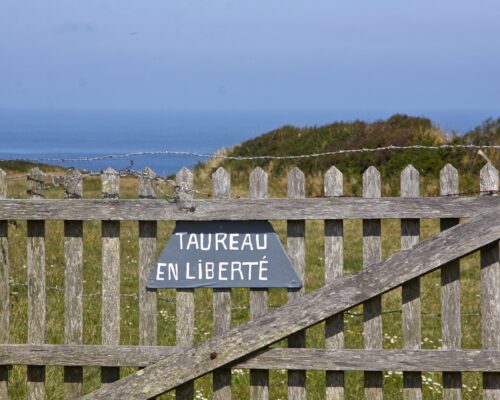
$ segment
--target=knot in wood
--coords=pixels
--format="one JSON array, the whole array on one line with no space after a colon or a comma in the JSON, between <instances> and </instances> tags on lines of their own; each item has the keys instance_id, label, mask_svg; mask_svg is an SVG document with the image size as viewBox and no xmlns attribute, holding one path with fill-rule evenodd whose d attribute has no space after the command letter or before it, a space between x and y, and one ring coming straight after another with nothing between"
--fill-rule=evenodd
<instances>
[{"instance_id":1,"label":"knot in wood","mask_svg":"<svg viewBox=\"0 0 500 400\"><path fill-rule=\"evenodd\" d=\"M181 201L179 204L180 211L181 210L189 213L191 212L195 212L196 210L196 206L193 204L186 203Z\"/></svg>"},{"instance_id":2,"label":"knot in wood","mask_svg":"<svg viewBox=\"0 0 500 400\"><path fill-rule=\"evenodd\" d=\"M211 352L210 355L210 359L213 360L217 357L217 352Z\"/></svg>"}]
</instances>

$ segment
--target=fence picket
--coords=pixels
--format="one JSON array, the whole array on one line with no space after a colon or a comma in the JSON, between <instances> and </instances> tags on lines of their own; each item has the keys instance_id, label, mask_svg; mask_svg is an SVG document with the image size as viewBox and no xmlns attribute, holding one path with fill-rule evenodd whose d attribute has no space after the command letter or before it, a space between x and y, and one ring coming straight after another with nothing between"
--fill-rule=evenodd
<instances>
[{"instance_id":1,"label":"fence picket","mask_svg":"<svg viewBox=\"0 0 500 400\"><path fill-rule=\"evenodd\" d=\"M9 342L10 322L10 287L9 283L10 277L9 266L8 243L8 220L0 220L0 344L5 344ZM8 390L8 366L2 365L0 368L0 399L9 399ZM7 199L7 174L0 167L0 199Z\"/></svg>"},{"instance_id":2,"label":"fence picket","mask_svg":"<svg viewBox=\"0 0 500 400\"><path fill-rule=\"evenodd\" d=\"M65 344L83 344L83 229L83 225L82 221L72 220L64 221L64 248L65 268L64 272L65 292ZM75 399L82 396L83 374L83 367L64 367L64 390L66 399ZM69 170L65 175L64 185L65 195L65 199L77 199L81 198L83 193L82 184L82 176L78 170Z\"/></svg>"},{"instance_id":3,"label":"fence picket","mask_svg":"<svg viewBox=\"0 0 500 400\"><path fill-rule=\"evenodd\" d=\"M213 289L213 303L214 335L217 336L231 329L231 289L220 289ZM214 370L213 377L214 400L231 400L231 370L226 368ZM212 193L215 198L230 198L231 186L230 174L224 168L220 167L212 176Z\"/></svg>"},{"instance_id":4,"label":"fence picket","mask_svg":"<svg viewBox=\"0 0 500 400\"><path fill-rule=\"evenodd\" d=\"M459 349L461 345L460 291L460 260L455 260L442 266L441 271L441 311L442 337L443 349ZM452 165L448 164L440 171L440 196L458 196L459 188L458 172ZM462 381L460 372L443 372L443 396L444 400L459 400L462 396ZM461 221L457 218L442 218L440 221L441 231L448 229L456 225Z\"/></svg>"},{"instance_id":5,"label":"fence picket","mask_svg":"<svg viewBox=\"0 0 500 400\"><path fill-rule=\"evenodd\" d=\"M250 400L269 400L269 370L250 370ZM268 192L268 177L267 173L258 167L251 172L249 185L250 195L251 198L258 199L267 198ZM255 319L267 313L268 311L268 289L250 289L250 318Z\"/></svg>"},{"instance_id":6,"label":"fence picket","mask_svg":"<svg viewBox=\"0 0 500 400\"><path fill-rule=\"evenodd\" d=\"M287 242L288 254L303 285L301 289L288 289L288 302L305 295L305 220L295 220L293 221L287 221ZM288 399L293 400L306 400L306 372L303 370L288 370ZM288 197L293 199L305 197L305 178L303 172L299 169L295 167L288 173ZM306 347L306 331L302 330L288 337L288 346L292 348Z\"/></svg>"},{"instance_id":7,"label":"fence picket","mask_svg":"<svg viewBox=\"0 0 500 400\"><path fill-rule=\"evenodd\" d=\"M377 296L364 303L364 340L366 349L382 349L382 341L381 296ZM363 220L363 267L365 268L380 261L381 259L381 219L372 219L370 220ZM366 400L379 400L383 398L383 377L382 372L365 371L364 375L365 393ZM380 173L375 167L371 166L363 173L363 197L368 198L377 198L381 197L381 188Z\"/></svg>"},{"instance_id":8,"label":"fence picket","mask_svg":"<svg viewBox=\"0 0 500 400\"><path fill-rule=\"evenodd\" d=\"M194 289L176 289L176 335L177 345L189 347L194 344L195 310L194 297ZM185 190L180 191L181 200L188 200L193 198L191 191L194 187L193 175L190 170L184 167L176 175L176 184ZM179 386L176 390L176 399L181 400L191 400L194 396L194 382L192 381Z\"/></svg>"},{"instance_id":9,"label":"fence picket","mask_svg":"<svg viewBox=\"0 0 500 400\"><path fill-rule=\"evenodd\" d=\"M151 266L156 262L157 221L139 221L139 275L138 279L139 285L139 344L149 346L156 345L157 339L157 321L156 316L157 312L156 289L146 289L147 281L149 277ZM150 168L145 167L139 179L139 197L152 199L156 198L156 175Z\"/></svg>"},{"instance_id":10,"label":"fence picket","mask_svg":"<svg viewBox=\"0 0 500 400\"><path fill-rule=\"evenodd\" d=\"M27 258L28 280L28 343L33 344L43 344L45 340L46 316L46 279L45 256L45 221L27 221ZM27 373L27 397L31 400L45 399L45 366L28 366ZM33 168L28 177L28 192L31 198L44 198L44 173L37 168Z\"/></svg>"},{"instance_id":11,"label":"fence picket","mask_svg":"<svg viewBox=\"0 0 500 400\"><path fill-rule=\"evenodd\" d=\"M343 220L325 220L324 232L325 236L325 283L328 284L333 282L337 278L343 275L344 254L343 245ZM328 349L344 349L344 313L340 313L329 318L325 322L325 347ZM326 371L326 400L340 400L344 399L344 371ZM324 181L324 190L325 196L334 197L343 195L343 175L336 167L332 166L325 174Z\"/></svg>"},{"instance_id":12,"label":"fence picket","mask_svg":"<svg viewBox=\"0 0 500 400\"><path fill-rule=\"evenodd\" d=\"M417 350L421 348L421 310L420 287L420 278L416 278L402 285L402 326L403 348L410 350ZM418 243L420 238L420 219L401 219L401 249L406 250L410 249ZM416 198L420 196L419 183L419 173L412 165L408 165L401 173L401 197L405 197ZM403 396L405 400L422 400L422 379L421 372L403 372Z\"/></svg>"},{"instance_id":13,"label":"fence picket","mask_svg":"<svg viewBox=\"0 0 500 400\"><path fill-rule=\"evenodd\" d=\"M138 255L139 309L139 344L143 346L152 346L157 344L157 307L156 290L147 288L147 281L149 277L151 266L156 262L157 221L139 221ZM156 174L149 168L145 166L139 178L139 186L138 190L139 198L155 199L157 194L157 187Z\"/></svg>"},{"instance_id":14,"label":"fence picket","mask_svg":"<svg viewBox=\"0 0 500 400\"><path fill-rule=\"evenodd\" d=\"M480 254L481 262L481 304L482 326L482 335L483 349L494 350L500 349L500 274L499 251L499 243L497 241L481 249ZM498 171L492 164L488 163L481 169L480 178L480 190L482 194L498 195L499 177ZM500 400L500 372L489 372L483 374L483 391L485 400Z\"/></svg>"},{"instance_id":15,"label":"fence picket","mask_svg":"<svg viewBox=\"0 0 500 400\"><path fill-rule=\"evenodd\" d=\"M107 345L118 345L120 341L120 221L102 221L102 303L101 307L102 319L102 344ZM118 172L111 168L107 168L101 175L102 187L102 198L114 199L119 197L119 186L120 178ZM101 381L103 385L110 383L119 379L120 371L118 367L103 367L101 370Z\"/></svg>"}]
</instances>

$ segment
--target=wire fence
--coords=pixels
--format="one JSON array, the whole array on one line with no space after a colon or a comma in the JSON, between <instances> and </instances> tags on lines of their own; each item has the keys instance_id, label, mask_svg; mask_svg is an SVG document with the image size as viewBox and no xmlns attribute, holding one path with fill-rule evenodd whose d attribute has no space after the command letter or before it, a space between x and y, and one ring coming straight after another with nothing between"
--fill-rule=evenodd
<instances>
[{"instance_id":1,"label":"wire fence","mask_svg":"<svg viewBox=\"0 0 500 400\"><path fill-rule=\"evenodd\" d=\"M28 286L28 282L10 281L9 283L10 287L20 287L27 291ZM175 304L175 297L168 297L157 295L157 300L170 304ZM238 306L231 307L231 311L236 312L242 311L243 312L250 312L250 305ZM364 313L349 310L344 313L349 317L354 318L360 318L364 316ZM130 298L136 300L140 299L138 293L120 293L120 297L125 298ZM440 318L441 316L441 312L421 312L421 315L425 317ZM50 286L45 289L48 291L64 293L65 288L61 286ZM399 314L403 313L401 309L390 309L382 311L382 315ZM102 296L102 292L92 292L88 293L84 293L82 297L98 297ZM480 316L481 312L462 312L461 317ZM211 309L198 309L196 312L200 314L212 313L214 311ZM281 304L269 304L269 308L276 309L282 306ZM16 296L16 292L11 292L10 296Z\"/></svg>"},{"instance_id":2,"label":"wire fence","mask_svg":"<svg viewBox=\"0 0 500 400\"><path fill-rule=\"evenodd\" d=\"M381 152L386 151L397 151L417 149L418 150L436 150L457 149L480 150L500 150L500 145L450 144L445 144L436 146L420 145L396 146L392 145L374 148L346 149L306 154L292 155L270 155L248 156L235 156L227 155L225 151L220 151L213 153L203 153L188 151L160 150L158 151L143 151L124 153L119 153L88 157L60 158L52 157L30 158L20 158L15 160L21 161L34 162L84 162L99 161L111 159L150 156L179 156L212 159L237 160L277 160L298 159L313 158L344 154Z\"/></svg>"},{"instance_id":3,"label":"wire fence","mask_svg":"<svg viewBox=\"0 0 500 400\"><path fill-rule=\"evenodd\" d=\"M86 179L100 176L103 171L91 171L79 175L61 174L44 174L43 181L38 178L34 178L28 173L22 174L18 174L11 176L7 176L7 180L12 181L32 180L42 184L44 190L62 188L65 190L65 184L68 180L75 179ZM178 199L180 193L197 194L210 197L210 193L206 193L192 188L188 188L181 184L174 182L176 181L157 175L153 178L157 183L169 185L173 190L171 194L161 188L161 186L157 186L157 189L163 197L163 199L174 202ZM118 172L119 177L133 177L138 178L142 176L143 172L133 169L127 168L116 172ZM26 189L19 192L10 198L19 198L26 194L30 193L30 189ZM37 193L38 196L45 197L44 193ZM70 197L74 198L71 193L65 193Z\"/></svg>"},{"instance_id":4,"label":"wire fence","mask_svg":"<svg viewBox=\"0 0 500 400\"><path fill-rule=\"evenodd\" d=\"M231 160L286 160L303 159L344 154L367 153L372 153L390 151L419 150L434 150L434 151L451 149L474 150L488 162L492 163L482 150L500 150L500 145L449 144L434 146L419 145L401 146L389 146L373 148L347 149L316 153L293 155L230 156L226 154L226 150L222 149L214 153L202 153L187 151L164 150L158 151L144 151L110 154L99 156L68 158L43 157L37 158L0 159L2 161L47 162L87 162L148 156L183 156L212 159ZM167 184L173 188L173 193L168 193L158 186L158 190L165 200L176 202L181 192L191 194L198 194L203 196L210 197L210 193L206 193L195 189L183 187L171 179L157 175L153 179L160 183ZM45 189L64 187L64 181L73 178L67 174L45 174L43 183ZM120 177L141 177L143 172L133 169L134 161L131 160L129 166L117 171ZM469 191L449 194L447 196L490 195L497 195L496 191ZM73 179L84 179L99 176L104 171L91 171L84 169L79 177L74 175ZM6 178L10 180L36 180L28 174L17 174ZM13 198L21 197L28 192L24 190L16 194Z\"/></svg>"}]
</instances>

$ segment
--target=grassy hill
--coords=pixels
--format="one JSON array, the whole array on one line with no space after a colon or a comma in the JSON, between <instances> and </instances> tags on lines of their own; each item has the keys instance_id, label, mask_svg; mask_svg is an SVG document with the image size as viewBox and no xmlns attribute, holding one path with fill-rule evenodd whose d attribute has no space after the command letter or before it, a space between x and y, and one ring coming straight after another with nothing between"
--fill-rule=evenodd
<instances>
[{"instance_id":1,"label":"grassy hill","mask_svg":"<svg viewBox=\"0 0 500 400\"><path fill-rule=\"evenodd\" d=\"M447 144L500 144L500 119L487 121L462 137L448 135L426 118L403 115L395 115L386 120L381 120L370 123L358 120L353 122L336 122L328 125L299 128L287 125L247 141L227 151L228 156L261 156L265 155L280 156L319 153L339 150L383 147L392 145L397 146L425 145L432 146ZM282 184L287 171L295 166L299 167L314 184L309 187L309 195L319 195L317 183L324 172L334 165L343 172L347 182L347 192L353 194L360 195L360 176L367 167L374 165L380 170L387 195L397 195L399 172L411 162L420 172L423 180L435 181L441 168L448 163L453 164L461 173L465 188L472 184L468 176L477 175L485 161L476 150L451 149L437 150L428 150L416 149L400 151L393 150L374 153L353 153L292 160L231 160L215 161L198 165L195 171L198 175L209 175L220 165L230 170L234 181L245 183L250 171L258 166L266 170L271 176L280 177ZM497 167L500 160L499 151L483 151Z\"/></svg>"},{"instance_id":2,"label":"grassy hill","mask_svg":"<svg viewBox=\"0 0 500 400\"><path fill-rule=\"evenodd\" d=\"M36 163L27 161L17 160L0 160L0 168L2 169L10 175L12 173L28 173L31 169L36 167L40 168L43 172L59 172L64 171L64 168L57 166L47 164L43 163Z\"/></svg>"}]
</instances>

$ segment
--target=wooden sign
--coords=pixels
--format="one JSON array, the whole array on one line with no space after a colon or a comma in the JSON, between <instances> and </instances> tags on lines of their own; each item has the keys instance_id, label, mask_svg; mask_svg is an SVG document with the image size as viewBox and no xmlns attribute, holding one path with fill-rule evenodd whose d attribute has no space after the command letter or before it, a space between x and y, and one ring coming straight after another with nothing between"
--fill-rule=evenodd
<instances>
[{"instance_id":1,"label":"wooden sign","mask_svg":"<svg viewBox=\"0 0 500 400\"><path fill-rule=\"evenodd\" d=\"M202 287L223 288L245 287L250 288L300 288L302 284L271 224L266 221L217 221L195 222L179 221L156 265L152 270L147 288L198 288Z\"/></svg>"}]
</instances>

